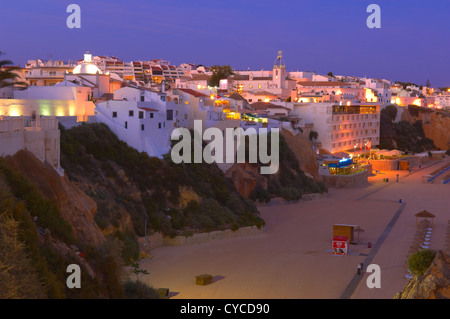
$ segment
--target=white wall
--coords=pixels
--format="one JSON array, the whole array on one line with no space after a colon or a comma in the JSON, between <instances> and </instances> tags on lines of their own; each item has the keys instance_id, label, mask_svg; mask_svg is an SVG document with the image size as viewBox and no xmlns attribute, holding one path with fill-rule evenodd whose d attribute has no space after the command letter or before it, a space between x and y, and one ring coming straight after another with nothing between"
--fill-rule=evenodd
<instances>
[{"instance_id":1,"label":"white wall","mask_svg":"<svg viewBox=\"0 0 450 319\"><path fill-rule=\"evenodd\" d=\"M149 108L153 108L151 104L143 104L132 101L106 101L108 102L99 103L96 108L96 120L105 124L116 134L118 138L139 151L144 151L150 156L155 156L160 158L170 150L170 133L173 128L173 121L167 121L165 111L147 111L138 107L138 105L145 105ZM140 119L139 112L143 112L144 118ZM117 117L113 118L113 112L116 112ZM133 110L133 117L128 113ZM140 128L144 124L144 131ZM153 113L153 119L151 116ZM125 122L127 123L125 128Z\"/></svg>"}]
</instances>

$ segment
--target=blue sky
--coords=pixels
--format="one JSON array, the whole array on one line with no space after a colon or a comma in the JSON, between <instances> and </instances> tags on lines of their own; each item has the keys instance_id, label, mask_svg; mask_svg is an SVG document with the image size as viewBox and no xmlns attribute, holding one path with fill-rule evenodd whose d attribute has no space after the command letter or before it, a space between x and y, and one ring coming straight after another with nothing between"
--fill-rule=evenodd
<instances>
[{"instance_id":1,"label":"blue sky","mask_svg":"<svg viewBox=\"0 0 450 319\"><path fill-rule=\"evenodd\" d=\"M324 74L328 73L374 77L425 84L428 78L433 86L450 86L450 22L450 0L419 1L415 0L246 0L174 0L170 1L140 0L117 1L95 0L84 1L76 0L17 0L2 3L0 9L0 50L7 54L3 57L23 66L28 59L80 59L85 51L89 50L95 55L114 55L126 61L145 59L164 58L175 64L186 62L209 65L218 64L228 64L237 69L270 69L278 51L282 49L288 70L313 71ZM66 25L66 8L71 2L81 6L81 29L69 29ZM381 29L369 29L366 25L366 8L371 2L381 6Z\"/></svg>"}]
</instances>

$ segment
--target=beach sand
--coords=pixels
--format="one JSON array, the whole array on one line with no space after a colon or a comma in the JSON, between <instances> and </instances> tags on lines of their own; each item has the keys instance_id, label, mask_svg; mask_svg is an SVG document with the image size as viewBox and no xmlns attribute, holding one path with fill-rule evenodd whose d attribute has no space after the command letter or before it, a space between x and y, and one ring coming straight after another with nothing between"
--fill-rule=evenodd
<instances>
[{"instance_id":1,"label":"beach sand","mask_svg":"<svg viewBox=\"0 0 450 319\"><path fill-rule=\"evenodd\" d=\"M406 204L398 219L378 250L371 263L380 265L381 271L381 288L369 289L366 284L367 274L362 275L359 284L352 283L351 298L391 298L406 285L406 259L416 231L416 213L426 209L436 216L430 243L431 249L444 249L448 221L450 217L450 185L420 183L422 175L429 174L446 162L431 162L420 170L383 172L370 178L366 186L349 189L330 189L327 199L287 205L260 208L261 216L266 222L263 234L229 239L196 245L155 248L150 254L154 257L141 260L141 266L150 272L143 280L155 288L170 288L170 298L195 299L199 298L228 299L260 299L340 298L356 274L358 264L364 262L387 226L401 206L399 199ZM359 244L350 246L350 254L346 256L331 256L332 224L349 224L360 225L365 231L359 234ZM206 286L196 285L195 276L208 273L213 276L213 283ZM400 181L396 182L396 174L400 174ZM367 242L372 242L372 248L368 248ZM389 183L382 182L387 176Z\"/></svg>"}]
</instances>

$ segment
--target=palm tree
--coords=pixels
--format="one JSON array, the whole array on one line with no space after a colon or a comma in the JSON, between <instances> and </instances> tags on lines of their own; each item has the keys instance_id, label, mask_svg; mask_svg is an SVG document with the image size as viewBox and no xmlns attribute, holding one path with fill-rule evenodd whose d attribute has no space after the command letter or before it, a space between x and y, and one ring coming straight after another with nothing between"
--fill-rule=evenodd
<instances>
[{"instance_id":1,"label":"palm tree","mask_svg":"<svg viewBox=\"0 0 450 319\"><path fill-rule=\"evenodd\" d=\"M28 85L26 82L20 81L16 81L16 80L19 76L20 75L16 71L21 69L18 67L6 67L5 69L5 66L13 65L13 62L9 60L0 60L0 89L5 87L9 87L21 89L25 89ZM0 55L4 55L3 54L0 50Z\"/></svg>"}]
</instances>

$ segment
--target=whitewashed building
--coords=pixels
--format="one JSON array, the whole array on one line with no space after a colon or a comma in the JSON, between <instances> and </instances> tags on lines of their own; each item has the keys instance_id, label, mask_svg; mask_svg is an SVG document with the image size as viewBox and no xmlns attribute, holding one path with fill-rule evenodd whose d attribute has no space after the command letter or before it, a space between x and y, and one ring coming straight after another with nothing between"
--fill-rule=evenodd
<instances>
[{"instance_id":1,"label":"whitewashed building","mask_svg":"<svg viewBox=\"0 0 450 319\"><path fill-rule=\"evenodd\" d=\"M117 136L121 140L141 152L145 152L150 156L155 156L160 158L170 151L171 143L170 136L175 126L175 103L166 101L166 94L143 88L125 87L114 91L114 100L111 100L97 104L95 111L96 121L106 124Z\"/></svg>"}]
</instances>

